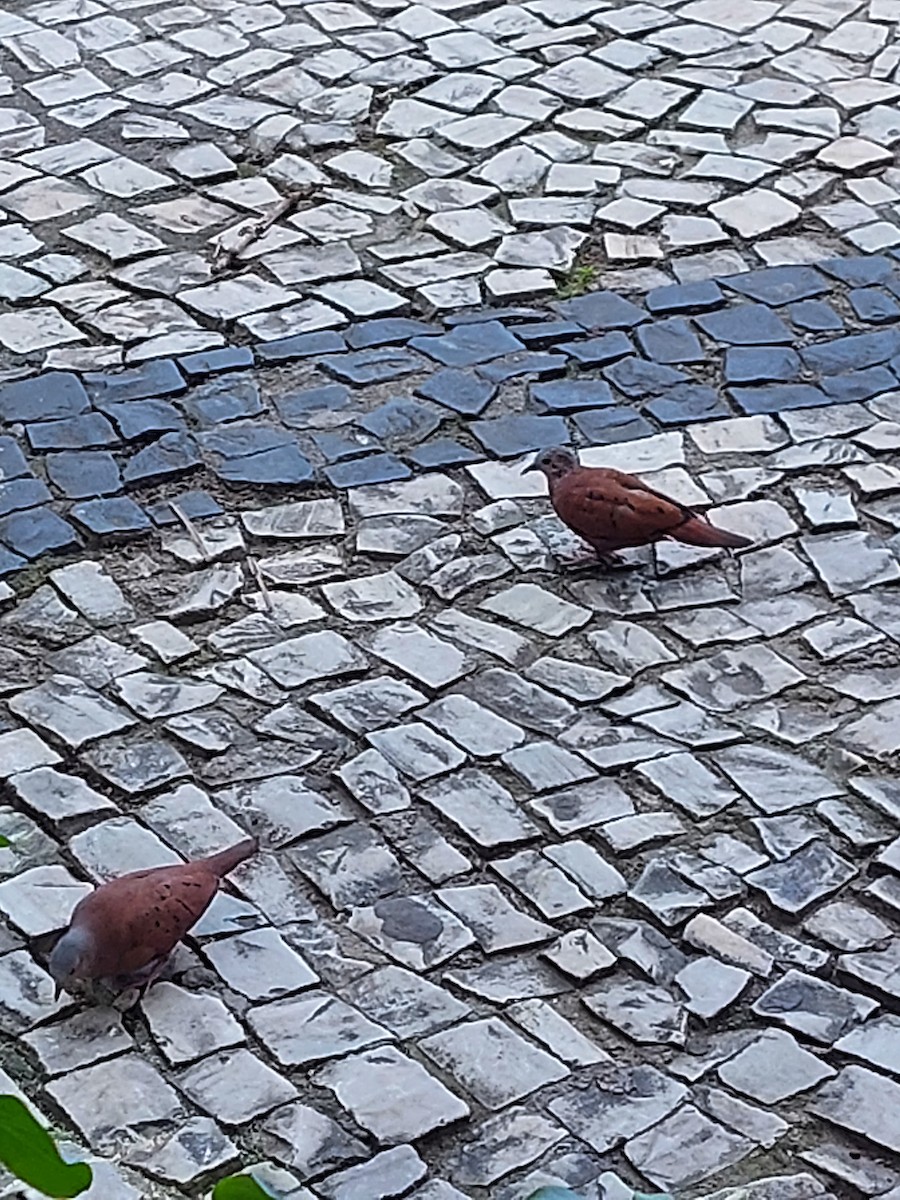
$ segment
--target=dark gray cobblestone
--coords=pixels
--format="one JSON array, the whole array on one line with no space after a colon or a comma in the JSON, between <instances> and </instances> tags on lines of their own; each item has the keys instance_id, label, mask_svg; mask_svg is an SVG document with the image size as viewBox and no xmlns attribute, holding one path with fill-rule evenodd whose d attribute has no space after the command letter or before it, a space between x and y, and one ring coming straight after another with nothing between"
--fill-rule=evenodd
<instances>
[{"instance_id":1,"label":"dark gray cobblestone","mask_svg":"<svg viewBox=\"0 0 900 1200\"><path fill-rule=\"evenodd\" d=\"M236 350L204 364L194 355L106 373L57 372L0 384L0 412L7 430L0 439L0 574L9 575L42 555L116 535L129 539L182 518L165 503L154 502L163 484L188 519L214 514L214 501L195 495L205 485L224 498L252 485L281 489L324 481L339 490L408 479L420 471L455 469L485 457L510 461L551 444L615 445L705 420L868 403L879 422L853 446L821 445L828 462L840 454L863 498L875 501L894 486L897 468L884 460L896 451L900 354L898 326L867 323L854 312L852 283L878 263L881 284L900 290L900 268L887 257L766 269L681 288L658 288L636 304L610 292L595 292L542 309L481 310L427 325L402 319L380 319L261 348L257 370ZM798 495L815 533L854 524L853 510L840 496L818 515L821 491ZM795 308L827 292L841 329L809 331ZM806 465L802 445L778 461L790 471ZM879 556L848 532L845 547L858 546L853 560Z\"/></svg>"}]
</instances>

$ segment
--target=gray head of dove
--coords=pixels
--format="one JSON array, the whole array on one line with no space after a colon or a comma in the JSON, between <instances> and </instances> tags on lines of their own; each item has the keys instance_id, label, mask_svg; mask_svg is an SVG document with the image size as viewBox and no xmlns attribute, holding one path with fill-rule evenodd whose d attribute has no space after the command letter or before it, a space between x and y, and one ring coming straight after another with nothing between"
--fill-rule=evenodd
<instances>
[{"instance_id":1,"label":"gray head of dove","mask_svg":"<svg viewBox=\"0 0 900 1200\"><path fill-rule=\"evenodd\" d=\"M560 479L579 466L577 454L570 448L561 446L548 448L540 451L532 462L522 472L540 471L544 474L550 483Z\"/></svg>"},{"instance_id":2,"label":"gray head of dove","mask_svg":"<svg viewBox=\"0 0 900 1200\"><path fill-rule=\"evenodd\" d=\"M81 928L70 928L61 935L51 953L48 965L49 971L55 982L57 999L62 990L69 991L71 983L91 977L91 963L94 952L94 938L88 930Z\"/></svg>"}]
</instances>

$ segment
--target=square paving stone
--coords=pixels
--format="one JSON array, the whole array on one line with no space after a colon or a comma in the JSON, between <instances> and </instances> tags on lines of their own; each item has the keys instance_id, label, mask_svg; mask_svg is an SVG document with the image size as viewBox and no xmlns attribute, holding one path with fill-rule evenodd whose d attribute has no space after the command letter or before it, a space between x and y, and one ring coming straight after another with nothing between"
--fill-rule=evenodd
<instances>
[{"instance_id":1,"label":"square paving stone","mask_svg":"<svg viewBox=\"0 0 900 1200\"><path fill-rule=\"evenodd\" d=\"M276 930L269 928L250 930L211 942L204 947L205 954L228 987L253 1000L268 1000L310 987L318 982L318 978L302 957L286 943Z\"/></svg>"},{"instance_id":2,"label":"square paving stone","mask_svg":"<svg viewBox=\"0 0 900 1200\"><path fill-rule=\"evenodd\" d=\"M803 300L789 305L786 311L789 318L798 328L811 332L823 332L840 331L844 329L844 324L838 313L826 301L814 300Z\"/></svg>"},{"instance_id":3,"label":"square paving stone","mask_svg":"<svg viewBox=\"0 0 900 1200\"><path fill-rule=\"evenodd\" d=\"M598 367L634 353L634 345L626 334L619 329L597 337L563 343L557 346L557 350L567 355L584 368Z\"/></svg>"},{"instance_id":4,"label":"square paving stone","mask_svg":"<svg viewBox=\"0 0 900 1200\"><path fill-rule=\"evenodd\" d=\"M590 1011L637 1043L684 1046L686 1038L687 1013L681 1003L665 988L632 980L618 982L612 980L582 999Z\"/></svg>"},{"instance_id":5,"label":"square paving stone","mask_svg":"<svg viewBox=\"0 0 900 1200\"><path fill-rule=\"evenodd\" d=\"M70 451L46 456L46 467L49 480L67 497L74 499L88 498L115 493L121 489L122 482L117 463L111 454L105 451Z\"/></svg>"},{"instance_id":6,"label":"square paving stone","mask_svg":"<svg viewBox=\"0 0 900 1200\"><path fill-rule=\"evenodd\" d=\"M492 1110L500 1109L550 1083L559 1081L570 1074L569 1069L557 1059L529 1043L498 1018L493 1017L461 1024L421 1040L419 1048L441 1068L446 1071L481 1104Z\"/></svg>"},{"instance_id":7,"label":"square paving stone","mask_svg":"<svg viewBox=\"0 0 900 1200\"><path fill-rule=\"evenodd\" d=\"M76 1125L95 1149L112 1148L123 1131L134 1130L136 1134L140 1126L149 1122L170 1122L182 1116L182 1103L177 1093L150 1064L136 1054L129 1054L71 1072L48 1085L47 1092Z\"/></svg>"},{"instance_id":8,"label":"square paving stone","mask_svg":"<svg viewBox=\"0 0 900 1200\"><path fill-rule=\"evenodd\" d=\"M76 549L79 544L76 531L70 524L48 507L40 507L21 512L15 512L0 519L0 538L14 553L25 559L35 559L51 552L63 552ZM18 564L12 562L11 569L16 569Z\"/></svg>"},{"instance_id":9,"label":"square paving stone","mask_svg":"<svg viewBox=\"0 0 900 1200\"><path fill-rule=\"evenodd\" d=\"M535 920L513 906L495 884L478 884L474 885L440 889L435 893L438 899L456 914L473 932L480 946L489 954L508 949L542 943L554 936L556 932L551 925Z\"/></svg>"},{"instance_id":10,"label":"square paving stone","mask_svg":"<svg viewBox=\"0 0 900 1200\"><path fill-rule=\"evenodd\" d=\"M469 1006L442 987L402 967L390 965L366 973L343 989L345 1000L366 1011L373 1020L401 1038L414 1038L462 1019L470 1013Z\"/></svg>"},{"instance_id":11,"label":"square paving stone","mask_svg":"<svg viewBox=\"0 0 900 1200\"><path fill-rule=\"evenodd\" d=\"M357 823L348 827L307 840L291 852L291 857L298 869L322 890L336 907L343 909L372 903L397 891L401 882L400 864L377 834L364 825Z\"/></svg>"},{"instance_id":12,"label":"square paving stone","mask_svg":"<svg viewBox=\"0 0 900 1200\"><path fill-rule=\"evenodd\" d=\"M79 882L61 865L35 866L0 883L0 909L26 936L33 937L49 933L67 924L74 906L93 889L89 885Z\"/></svg>"},{"instance_id":13,"label":"square paving stone","mask_svg":"<svg viewBox=\"0 0 900 1200\"><path fill-rule=\"evenodd\" d=\"M488 1118L470 1130L470 1135L452 1156L449 1174L461 1186L478 1187L490 1186L513 1170L526 1166L538 1159L565 1137L563 1128L541 1115L521 1107ZM462 1195L447 1187L446 1194L436 1193L429 1197L418 1194L418 1200L459 1200ZM553 1164L555 1173L559 1169Z\"/></svg>"},{"instance_id":14,"label":"square paving stone","mask_svg":"<svg viewBox=\"0 0 900 1200\"><path fill-rule=\"evenodd\" d=\"M650 312L656 314L681 313L707 310L721 306L726 301L721 289L712 279L698 282L667 286L654 289L647 294L645 301Z\"/></svg>"},{"instance_id":15,"label":"square paving stone","mask_svg":"<svg viewBox=\"0 0 900 1200\"><path fill-rule=\"evenodd\" d=\"M790 913L798 913L816 901L838 890L857 874L856 868L821 841L816 840L784 860L747 875L747 882L765 892L771 903L781 910Z\"/></svg>"},{"instance_id":16,"label":"square paving stone","mask_svg":"<svg viewBox=\"0 0 900 1200\"><path fill-rule=\"evenodd\" d=\"M703 361L705 355L700 343L687 321L681 318L673 318L644 325L636 330L636 339L642 351L649 358L661 364L676 364Z\"/></svg>"},{"instance_id":17,"label":"square paving stone","mask_svg":"<svg viewBox=\"0 0 900 1200\"><path fill-rule=\"evenodd\" d=\"M811 266L781 266L748 272L723 278L721 282L724 286L762 304L777 307L787 304L811 299L830 290L827 279Z\"/></svg>"},{"instance_id":18,"label":"square paving stone","mask_svg":"<svg viewBox=\"0 0 900 1200\"><path fill-rule=\"evenodd\" d=\"M133 1039L123 1027L121 1015L112 1008L95 1008L86 1010L64 1020L41 1026L22 1036L22 1041L33 1051L44 1070L53 1075L62 1075L114 1054L130 1051L133 1046Z\"/></svg>"},{"instance_id":19,"label":"square paving stone","mask_svg":"<svg viewBox=\"0 0 900 1200\"><path fill-rule=\"evenodd\" d=\"M549 865L547 859L534 850L524 850L509 858L495 861L492 866L497 873L515 888L541 912L542 916L552 919L593 908L592 903L564 873Z\"/></svg>"},{"instance_id":20,"label":"square paving stone","mask_svg":"<svg viewBox=\"0 0 900 1200\"><path fill-rule=\"evenodd\" d=\"M185 390L186 386L184 379L173 360L158 359L126 371L84 375L84 383L91 400L118 403L134 400L176 394Z\"/></svg>"},{"instance_id":21,"label":"square paving stone","mask_svg":"<svg viewBox=\"0 0 900 1200\"><path fill-rule=\"evenodd\" d=\"M473 323L457 326L448 333L435 337L414 337L409 344L412 349L420 351L447 367L469 367L484 363L503 355L525 349L525 345L498 321L486 320L478 324Z\"/></svg>"},{"instance_id":22,"label":"square paving stone","mask_svg":"<svg viewBox=\"0 0 900 1200\"><path fill-rule=\"evenodd\" d=\"M891 1014L887 1014L864 1024L852 1030L835 1044L835 1048L852 1057L860 1059L872 1066L896 1075L900 1074L900 1019Z\"/></svg>"},{"instance_id":23,"label":"square paving stone","mask_svg":"<svg viewBox=\"0 0 900 1200\"><path fill-rule=\"evenodd\" d=\"M206 1058L181 1073L178 1077L178 1086L199 1107L226 1125L242 1125L280 1105L295 1099L297 1094L294 1086L245 1048L219 1053Z\"/></svg>"},{"instance_id":24,"label":"square paving stone","mask_svg":"<svg viewBox=\"0 0 900 1200\"><path fill-rule=\"evenodd\" d=\"M486 849L532 840L540 834L538 828L521 810L510 793L491 775L469 767L418 789L420 795L478 845Z\"/></svg>"},{"instance_id":25,"label":"square paving stone","mask_svg":"<svg viewBox=\"0 0 900 1200\"><path fill-rule=\"evenodd\" d=\"M251 1009L248 1015L249 1024L264 1045L280 1063L288 1067L310 1064L341 1056L378 1042L391 1040L393 1035L345 1002L323 991L315 991L296 998L283 1000Z\"/></svg>"},{"instance_id":26,"label":"square paving stone","mask_svg":"<svg viewBox=\"0 0 900 1200\"><path fill-rule=\"evenodd\" d=\"M42 480L32 477L15 478L5 483L0 483L0 517L10 513L24 510L50 503L54 497Z\"/></svg>"},{"instance_id":27,"label":"square paving stone","mask_svg":"<svg viewBox=\"0 0 900 1200\"><path fill-rule=\"evenodd\" d=\"M120 496L103 499L90 500L74 505L69 511L69 515L75 523L88 532L98 537L125 536L147 532L152 527L151 522L143 509L128 497Z\"/></svg>"},{"instance_id":28,"label":"square paving stone","mask_svg":"<svg viewBox=\"0 0 900 1200\"><path fill-rule=\"evenodd\" d=\"M614 403L614 397L608 383L602 380L562 379L530 385L530 397L545 410L551 412L568 412L594 408ZM567 436L557 440L563 442L567 441Z\"/></svg>"},{"instance_id":29,"label":"square paving stone","mask_svg":"<svg viewBox=\"0 0 900 1200\"><path fill-rule=\"evenodd\" d=\"M573 419L575 426L589 444L607 444L619 442L628 442L651 435L654 431L653 427L636 409L624 407L611 407L577 412ZM665 401L657 400L648 405L648 409L655 404L664 404Z\"/></svg>"},{"instance_id":30,"label":"square paving stone","mask_svg":"<svg viewBox=\"0 0 900 1200\"><path fill-rule=\"evenodd\" d=\"M317 1183L317 1191L330 1200L387 1200L404 1195L427 1175L428 1167L411 1146L407 1145L384 1151L364 1163L331 1175Z\"/></svg>"},{"instance_id":31,"label":"square paving stone","mask_svg":"<svg viewBox=\"0 0 900 1200\"><path fill-rule=\"evenodd\" d=\"M811 1088L824 1080L834 1076L835 1071L814 1054L799 1045L791 1034L781 1030L767 1030L736 1055L718 1067L717 1075L728 1086L764 1105L771 1105Z\"/></svg>"},{"instance_id":32,"label":"square paving stone","mask_svg":"<svg viewBox=\"0 0 900 1200\"><path fill-rule=\"evenodd\" d=\"M354 488L408 479L411 475L409 468L393 454L368 454L367 456L348 462L328 466L324 473L330 484L336 488Z\"/></svg>"},{"instance_id":33,"label":"square paving stone","mask_svg":"<svg viewBox=\"0 0 900 1200\"><path fill-rule=\"evenodd\" d=\"M588 292L582 296L556 303L552 306L563 318L574 322L587 330L628 330L648 319L646 311L638 306L610 291Z\"/></svg>"},{"instance_id":34,"label":"square paving stone","mask_svg":"<svg viewBox=\"0 0 900 1200\"><path fill-rule=\"evenodd\" d=\"M34 450L73 450L116 445L119 439L113 427L107 418L98 412L88 412L78 416L56 421L49 421L29 424L26 428L27 439Z\"/></svg>"},{"instance_id":35,"label":"square paving stone","mask_svg":"<svg viewBox=\"0 0 900 1200\"><path fill-rule=\"evenodd\" d=\"M142 1001L142 1008L152 1036L160 1051L170 1064L182 1065L212 1052L242 1043L245 1039L244 1027L233 1017L221 1000L211 995L188 992L167 981L159 981Z\"/></svg>"},{"instance_id":36,"label":"square paving stone","mask_svg":"<svg viewBox=\"0 0 900 1200\"><path fill-rule=\"evenodd\" d=\"M405 966L422 971L450 958L473 943L474 938L470 930L448 911L429 896L405 896L379 899L372 907L355 909L347 925L356 933Z\"/></svg>"},{"instance_id":37,"label":"square paving stone","mask_svg":"<svg viewBox=\"0 0 900 1200\"><path fill-rule=\"evenodd\" d=\"M433 372L424 383L419 384L416 390L418 395L434 401L462 415L478 416L496 394L496 385L481 378L472 371L451 367Z\"/></svg>"},{"instance_id":38,"label":"square paving stone","mask_svg":"<svg viewBox=\"0 0 900 1200\"><path fill-rule=\"evenodd\" d=\"M135 724L135 719L124 709L108 700L105 696L73 677L65 675L54 675L37 687L19 692L10 703L12 710L31 723L54 734L68 745L76 748L87 742L125 729Z\"/></svg>"},{"instance_id":39,"label":"square paving stone","mask_svg":"<svg viewBox=\"0 0 900 1200\"><path fill-rule=\"evenodd\" d=\"M315 1078L317 1084L331 1089L339 1102L350 1112L356 1122L370 1133L383 1145L411 1142L433 1131L466 1118L470 1113L470 1107L441 1083L419 1063L402 1054L391 1045L351 1055L319 1071Z\"/></svg>"},{"instance_id":40,"label":"square paving stone","mask_svg":"<svg viewBox=\"0 0 900 1200\"><path fill-rule=\"evenodd\" d=\"M742 304L724 310L694 317L695 324L708 336L714 340L729 345L750 345L786 343L793 343L793 333L771 309L761 304Z\"/></svg>"},{"instance_id":41,"label":"square paving stone","mask_svg":"<svg viewBox=\"0 0 900 1200\"><path fill-rule=\"evenodd\" d=\"M509 415L490 420L477 421L472 424L471 429L488 453L501 458L512 458L524 453L566 443L570 440L568 430L563 419L558 416Z\"/></svg>"},{"instance_id":42,"label":"square paving stone","mask_svg":"<svg viewBox=\"0 0 900 1200\"><path fill-rule=\"evenodd\" d=\"M89 397L83 385L76 375L62 372L48 372L39 377L3 384L0 388L0 417L9 422L41 422L75 417L87 410L90 405Z\"/></svg>"}]
</instances>

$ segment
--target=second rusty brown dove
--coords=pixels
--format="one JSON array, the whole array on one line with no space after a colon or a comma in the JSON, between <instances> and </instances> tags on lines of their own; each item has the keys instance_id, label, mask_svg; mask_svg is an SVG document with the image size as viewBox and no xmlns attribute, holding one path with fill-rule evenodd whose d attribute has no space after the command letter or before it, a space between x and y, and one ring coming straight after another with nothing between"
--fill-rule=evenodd
<instances>
[{"instance_id":1,"label":"second rusty brown dove","mask_svg":"<svg viewBox=\"0 0 900 1200\"><path fill-rule=\"evenodd\" d=\"M257 841L249 839L209 857L177 865L135 871L102 884L76 905L68 927L53 947L48 966L60 993L82 982L111 979L121 990L138 985L144 992L156 978L174 948L208 908L218 890L222 878L256 851Z\"/></svg>"},{"instance_id":2,"label":"second rusty brown dove","mask_svg":"<svg viewBox=\"0 0 900 1200\"><path fill-rule=\"evenodd\" d=\"M651 545L667 537L692 546L738 548L752 545L751 539L717 527L689 508L653 489L634 476L618 470L581 466L574 451L564 446L543 450L526 470L540 470L547 478L551 502L559 518L586 542L599 558L613 558L618 550Z\"/></svg>"}]
</instances>

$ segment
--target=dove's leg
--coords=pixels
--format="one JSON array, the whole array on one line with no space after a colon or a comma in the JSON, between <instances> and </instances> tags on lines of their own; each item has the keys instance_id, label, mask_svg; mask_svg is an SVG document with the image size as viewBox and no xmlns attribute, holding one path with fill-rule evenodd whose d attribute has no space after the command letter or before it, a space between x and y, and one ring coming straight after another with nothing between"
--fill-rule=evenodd
<instances>
[{"instance_id":1,"label":"dove's leg","mask_svg":"<svg viewBox=\"0 0 900 1200\"><path fill-rule=\"evenodd\" d=\"M116 1006L123 1011L134 1006L142 999L164 969L169 959L169 955L160 955L138 971L129 974L116 977L115 983L119 991L119 995Z\"/></svg>"},{"instance_id":2,"label":"dove's leg","mask_svg":"<svg viewBox=\"0 0 900 1200\"><path fill-rule=\"evenodd\" d=\"M577 569L592 566L622 567L627 565L625 561L616 551L618 547L604 543L585 543L583 549L571 555L559 556L557 560L560 566L569 569Z\"/></svg>"}]
</instances>

